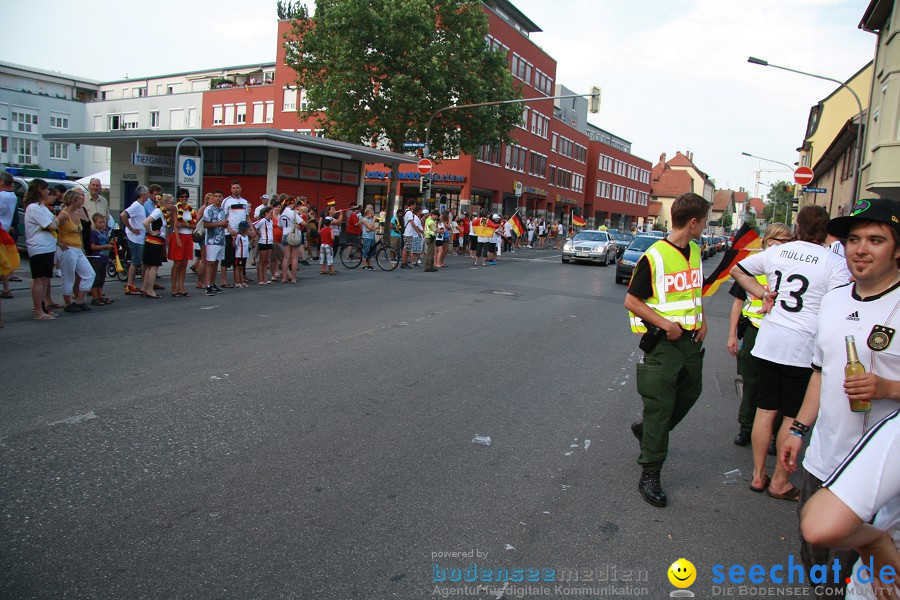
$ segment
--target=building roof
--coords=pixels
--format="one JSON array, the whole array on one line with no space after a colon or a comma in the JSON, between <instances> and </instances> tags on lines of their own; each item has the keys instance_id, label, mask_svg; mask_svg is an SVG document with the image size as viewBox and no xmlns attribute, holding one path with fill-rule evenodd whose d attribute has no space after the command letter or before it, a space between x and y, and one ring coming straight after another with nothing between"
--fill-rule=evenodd
<instances>
[{"instance_id":1,"label":"building roof","mask_svg":"<svg viewBox=\"0 0 900 600\"><path fill-rule=\"evenodd\" d=\"M57 78L71 80L75 82L85 83L93 85L101 85L100 81L78 76L50 70L43 69L0 60L0 67L5 67Z\"/></svg>"},{"instance_id":2,"label":"building roof","mask_svg":"<svg viewBox=\"0 0 900 600\"><path fill-rule=\"evenodd\" d=\"M672 170L667 168L659 174L658 178L651 178L651 190L650 195L658 197L676 197L680 194L693 191L693 180L688 172L680 170ZM656 172L655 166L653 171Z\"/></svg>"},{"instance_id":3,"label":"building roof","mask_svg":"<svg viewBox=\"0 0 900 600\"><path fill-rule=\"evenodd\" d=\"M205 146L216 146L271 147L317 154L370 163L395 163L406 164L417 163L419 159L408 155L302 134L267 128L240 128L197 129L163 131L155 130L134 130L103 132L59 133L47 133L42 136L46 140L76 143L105 147L135 147L138 141L156 142L158 146L174 147L183 138L193 138Z\"/></svg>"},{"instance_id":4,"label":"building roof","mask_svg":"<svg viewBox=\"0 0 900 600\"><path fill-rule=\"evenodd\" d=\"M242 65L210 68L173 73L152 75L145 77L134 77L102 82L103 85L117 84L136 81L146 81L152 79L157 79L175 77L186 77L191 75L210 74L233 74L237 71L245 71L249 72L276 67L276 62L267 62Z\"/></svg>"},{"instance_id":5,"label":"building roof","mask_svg":"<svg viewBox=\"0 0 900 600\"><path fill-rule=\"evenodd\" d=\"M484 0L483 4L490 9L496 11L498 10L520 25L524 31L528 33L541 32L542 30L529 18L508 0Z\"/></svg>"},{"instance_id":6,"label":"building roof","mask_svg":"<svg viewBox=\"0 0 900 600\"><path fill-rule=\"evenodd\" d=\"M648 202L648 216L654 217L658 217L660 215L662 204L661 202L656 202L650 201L652 202Z\"/></svg>"},{"instance_id":7,"label":"building roof","mask_svg":"<svg viewBox=\"0 0 900 600\"><path fill-rule=\"evenodd\" d=\"M750 198L749 203L750 207L758 214L756 215L762 215L763 211L765 207L765 204L761 198Z\"/></svg>"},{"instance_id":8,"label":"building roof","mask_svg":"<svg viewBox=\"0 0 900 600\"><path fill-rule=\"evenodd\" d=\"M729 210L733 203L735 194L734 190L726 189L715 191L715 193L711 210L715 212L725 212Z\"/></svg>"},{"instance_id":9,"label":"building roof","mask_svg":"<svg viewBox=\"0 0 900 600\"><path fill-rule=\"evenodd\" d=\"M859 28L869 32L879 32L884 27L891 15L892 9L894 4L894 0L871 0L859 24Z\"/></svg>"},{"instance_id":10,"label":"building roof","mask_svg":"<svg viewBox=\"0 0 900 600\"><path fill-rule=\"evenodd\" d=\"M749 194L744 191L736 191L735 194L735 204L742 203L747 203L749 198Z\"/></svg>"},{"instance_id":11,"label":"building roof","mask_svg":"<svg viewBox=\"0 0 900 600\"><path fill-rule=\"evenodd\" d=\"M676 155L665 164L668 166L675 166L695 169L700 176L706 181L709 179L706 173L701 170L692 162L692 158L685 154L677 150Z\"/></svg>"}]
</instances>

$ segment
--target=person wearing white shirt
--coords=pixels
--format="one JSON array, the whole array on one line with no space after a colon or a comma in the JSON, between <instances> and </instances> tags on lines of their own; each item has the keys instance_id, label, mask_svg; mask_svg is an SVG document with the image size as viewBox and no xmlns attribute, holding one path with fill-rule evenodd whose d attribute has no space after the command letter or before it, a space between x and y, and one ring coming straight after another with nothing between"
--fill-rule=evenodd
<instances>
[{"instance_id":1,"label":"person wearing white shirt","mask_svg":"<svg viewBox=\"0 0 900 600\"><path fill-rule=\"evenodd\" d=\"M231 185L231 195L223 201L222 207L226 212L228 219L228 225L226 229L225 246L225 257L221 266L223 287L230 288L235 286L227 284L227 269L234 266L235 235L238 235L238 226L243 222L250 223L250 202L241 196L242 187L239 181L233 181ZM255 240L255 230L250 229L250 237Z\"/></svg>"},{"instance_id":2,"label":"person wearing white shirt","mask_svg":"<svg viewBox=\"0 0 900 600\"><path fill-rule=\"evenodd\" d=\"M828 477L837 469L856 443L881 419L900 408L900 343L895 332L900 329L900 214L900 202L888 199L866 199L856 204L848 216L837 218L828 223L828 232L840 238L846 238L846 260L854 282L827 292L822 300L817 322L812 374L801 406L785 440L779 444L778 464L789 473L794 471L804 435L815 425L803 462L802 485L799 499L801 512L810 498ZM836 558L843 568L838 581L844 581L856 556L856 552L829 549L801 536L801 558L807 570L817 565L832 565ZM846 338L853 335L859 361L866 368L866 373L845 378L844 367L847 363ZM852 412L850 401L870 403L869 412ZM840 595L829 587L817 598L828 598Z\"/></svg>"},{"instance_id":3,"label":"person wearing white shirt","mask_svg":"<svg viewBox=\"0 0 900 600\"><path fill-rule=\"evenodd\" d=\"M143 223L147 215L144 204L150 202L150 191L146 186L140 185L136 189L137 198L129 207L120 214L120 219L125 229L130 257L130 262L125 290L126 295L141 295L134 285L134 280L137 268L142 264L143 254L146 232Z\"/></svg>"},{"instance_id":4,"label":"person wearing white shirt","mask_svg":"<svg viewBox=\"0 0 900 600\"><path fill-rule=\"evenodd\" d=\"M776 445L782 444L789 435L789 426L798 413L813 370L811 366L816 341L817 321L822 299L828 291L849 282L850 274L844 261L824 246L828 213L821 206L807 205L800 209L797 217L796 240L766 249L739 262L730 272L735 281L749 293L765 301L774 297L774 305L763 320L751 355L756 358L758 375L757 408L751 435L754 467L750 490L760 492L764 490L773 498L796 501L801 491L791 483L786 470L777 461L771 480L766 472L766 457L776 417L780 412L784 419L776 437ZM768 290L755 279L756 275L766 275Z\"/></svg>"},{"instance_id":5,"label":"person wearing white shirt","mask_svg":"<svg viewBox=\"0 0 900 600\"><path fill-rule=\"evenodd\" d=\"M43 301L49 290L50 279L53 275L54 260L57 247L57 238L52 234L58 230L58 223L48 206L52 201L47 182L36 177L30 183L24 197L25 211L24 224L32 281L33 319L38 320L52 320L56 318L55 314L46 310Z\"/></svg>"}]
</instances>

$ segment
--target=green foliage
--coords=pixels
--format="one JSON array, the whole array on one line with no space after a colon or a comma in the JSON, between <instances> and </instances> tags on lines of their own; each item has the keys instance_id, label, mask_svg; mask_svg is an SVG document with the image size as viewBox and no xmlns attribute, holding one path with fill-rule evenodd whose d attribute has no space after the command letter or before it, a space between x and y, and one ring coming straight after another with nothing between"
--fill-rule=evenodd
<instances>
[{"instance_id":1,"label":"green foliage","mask_svg":"<svg viewBox=\"0 0 900 600\"><path fill-rule=\"evenodd\" d=\"M771 186L767 196L769 201L765 207L763 215L767 223L772 223L776 222L785 223L786 212L792 204L793 196L793 184L786 181L779 181ZM787 214L788 219L787 224L791 225L790 214Z\"/></svg>"},{"instance_id":2,"label":"green foliage","mask_svg":"<svg viewBox=\"0 0 900 600\"><path fill-rule=\"evenodd\" d=\"M276 4L277 13L279 20L294 19L307 19L308 13L305 4L299 0L295 2L278 0Z\"/></svg>"},{"instance_id":3,"label":"green foliage","mask_svg":"<svg viewBox=\"0 0 900 600\"><path fill-rule=\"evenodd\" d=\"M317 0L314 17L295 19L286 47L286 63L297 71L297 85L305 89L310 106L325 109L300 114L304 117L314 114L328 138L369 145L374 142L400 152L404 141L424 140L428 118L444 106L521 98L514 87L506 55L487 49L488 20L479 0ZM510 130L521 118L522 105L510 105L446 111L434 119L430 134L432 156L476 153L481 146L499 139L506 142Z\"/></svg>"},{"instance_id":4,"label":"green foliage","mask_svg":"<svg viewBox=\"0 0 900 600\"><path fill-rule=\"evenodd\" d=\"M748 225L749 226L755 230L759 231L759 226L756 217L752 214L748 214L748 215L745 221Z\"/></svg>"},{"instance_id":5,"label":"green foliage","mask_svg":"<svg viewBox=\"0 0 900 600\"><path fill-rule=\"evenodd\" d=\"M731 230L733 219L732 213L725 213L720 220L720 226L727 231Z\"/></svg>"}]
</instances>

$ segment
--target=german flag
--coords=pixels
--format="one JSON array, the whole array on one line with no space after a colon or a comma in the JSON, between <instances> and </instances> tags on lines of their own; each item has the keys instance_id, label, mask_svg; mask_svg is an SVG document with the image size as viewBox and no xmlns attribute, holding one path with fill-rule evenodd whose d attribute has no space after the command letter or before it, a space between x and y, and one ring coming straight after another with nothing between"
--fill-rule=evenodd
<instances>
[{"instance_id":1,"label":"german flag","mask_svg":"<svg viewBox=\"0 0 900 600\"><path fill-rule=\"evenodd\" d=\"M326 196L325 199L327 202L327 206L332 206L336 204L336 200L334 196Z\"/></svg>"},{"instance_id":2,"label":"german flag","mask_svg":"<svg viewBox=\"0 0 900 600\"><path fill-rule=\"evenodd\" d=\"M513 230L517 236L522 236L525 231L525 225L517 211L509 220L510 223Z\"/></svg>"},{"instance_id":3,"label":"german flag","mask_svg":"<svg viewBox=\"0 0 900 600\"><path fill-rule=\"evenodd\" d=\"M573 225L580 227L584 227L586 225L586 221L581 217L577 215L573 211L571 216Z\"/></svg>"},{"instance_id":4,"label":"german flag","mask_svg":"<svg viewBox=\"0 0 900 600\"><path fill-rule=\"evenodd\" d=\"M20 267L20 257L14 239L4 230L0 226L0 275L6 276L12 273Z\"/></svg>"},{"instance_id":5,"label":"german flag","mask_svg":"<svg viewBox=\"0 0 900 600\"><path fill-rule=\"evenodd\" d=\"M704 279L703 292L704 297L713 295L718 289L721 284L729 279L731 269L752 252L760 249L760 239L757 233L745 222L736 235L732 248L726 251L719 265L709 276Z\"/></svg>"}]
</instances>

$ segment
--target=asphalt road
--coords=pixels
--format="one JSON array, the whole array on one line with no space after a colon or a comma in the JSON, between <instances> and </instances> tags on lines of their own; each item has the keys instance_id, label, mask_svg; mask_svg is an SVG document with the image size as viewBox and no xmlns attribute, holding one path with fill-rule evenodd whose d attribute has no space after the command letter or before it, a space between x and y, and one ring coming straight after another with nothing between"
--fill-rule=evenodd
<instances>
[{"instance_id":1,"label":"asphalt road","mask_svg":"<svg viewBox=\"0 0 900 600\"><path fill-rule=\"evenodd\" d=\"M709 326L702 398L673 434L663 480L670 506L654 509L637 495L638 449L628 425L641 414L634 382L638 338L630 334L623 302L625 286L614 284L614 266L561 265L558 253L529 251L502 258L497 266L472 269L467 259L453 258L440 273L343 271L336 277L319 277L317 267L301 267L301 284L230 290L220 296L154 301L122 296L120 284L106 285L116 304L51 322L31 322L25 292L2 304L5 327L0 333L4 385L0 415L0 598L428 598L464 594L493 598L504 584L435 582L475 563L482 582L486 569L553 568L556 582L509 584L503 597L560 598L589 587L591 599L612 594L602 586L630 589L636 597L664 598L674 589L665 575L670 563L683 556L697 567L696 596L713 596L712 565L784 563L799 551L794 504L749 492L750 450L730 443L737 430L734 360L725 350L729 298L724 289L706 305ZM723 483L723 473L737 467L744 473L738 485ZM491 446L472 443L476 434L491 437Z\"/></svg>"}]
</instances>

